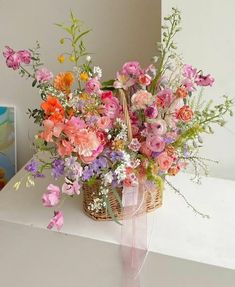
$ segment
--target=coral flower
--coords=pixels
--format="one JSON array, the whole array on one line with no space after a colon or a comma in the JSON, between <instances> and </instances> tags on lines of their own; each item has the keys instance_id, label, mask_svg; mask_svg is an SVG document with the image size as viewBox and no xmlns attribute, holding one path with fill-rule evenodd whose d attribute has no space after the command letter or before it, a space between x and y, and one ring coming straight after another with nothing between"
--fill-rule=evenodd
<instances>
[{"instance_id":1,"label":"coral flower","mask_svg":"<svg viewBox=\"0 0 235 287\"><path fill-rule=\"evenodd\" d=\"M41 107L50 120L56 123L57 122L62 121L64 114L64 109L60 102L58 98L49 95L47 98L47 100L41 104Z\"/></svg>"},{"instance_id":2,"label":"coral flower","mask_svg":"<svg viewBox=\"0 0 235 287\"><path fill-rule=\"evenodd\" d=\"M66 72L64 73L60 73L55 77L54 82L54 87L59 90L66 94L69 94L71 91L71 86L72 86L74 81L74 77L72 72Z\"/></svg>"}]
</instances>

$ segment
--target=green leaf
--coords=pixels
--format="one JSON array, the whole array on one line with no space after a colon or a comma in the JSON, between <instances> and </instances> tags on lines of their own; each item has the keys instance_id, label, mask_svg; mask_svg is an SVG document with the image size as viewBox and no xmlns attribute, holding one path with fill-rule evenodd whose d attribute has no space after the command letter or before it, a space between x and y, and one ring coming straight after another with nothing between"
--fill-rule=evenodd
<instances>
[{"instance_id":1,"label":"green leaf","mask_svg":"<svg viewBox=\"0 0 235 287\"><path fill-rule=\"evenodd\" d=\"M111 79L111 80L103 82L102 81L102 86L105 87L113 87L113 85L115 80Z\"/></svg>"},{"instance_id":2,"label":"green leaf","mask_svg":"<svg viewBox=\"0 0 235 287\"><path fill-rule=\"evenodd\" d=\"M114 214L111 206L110 205L109 199L105 197L104 196L104 200L106 204L108 213L111 217L114 222L120 225L122 225L118 220L116 216Z\"/></svg>"},{"instance_id":3,"label":"green leaf","mask_svg":"<svg viewBox=\"0 0 235 287\"><path fill-rule=\"evenodd\" d=\"M37 81L36 78L32 83L32 87L34 87L36 85Z\"/></svg>"},{"instance_id":4,"label":"green leaf","mask_svg":"<svg viewBox=\"0 0 235 287\"><path fill-rule=\"evenodd\" d=\"M79 40L80 39L91 31L91 29L90 29L86 31L85 31L79 35L78 35L74 41L75 45Z\"/></svg>"},{"instance_id":5,"label":"green leaf","mask_svg":"<svg viewBox=\"0 0 235 287\"><path fill-rule=\"evenodd\" d=\"M122 201L120 196L114 187L111 191L111 193L112 191L116 199L120 205L121 209L123 209L123 206Z\"/></svg>"}]
</instances>

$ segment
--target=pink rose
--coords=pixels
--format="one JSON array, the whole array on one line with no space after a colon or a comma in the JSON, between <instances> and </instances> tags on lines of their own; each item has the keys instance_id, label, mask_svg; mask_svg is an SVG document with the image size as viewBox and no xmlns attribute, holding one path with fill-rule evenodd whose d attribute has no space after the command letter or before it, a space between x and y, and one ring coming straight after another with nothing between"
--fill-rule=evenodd
<instances>
[{"instance_id":1,"label":"pink rose","mask_svg":"<svg viewBox=\"0 0 235 287\"><path fill-rule=\"evenodd\" d=\"M195 83L199 86L212 86L213 82L214 84L215 79L209 74L205 76L201 75L198 75L195 80Z\"/></svg>"},{"instance_id":2,"label":"pink rose","mask_svg":"<svg viewBox=\"0 0 235 287\"><path fill-rule=\"evenodd\" d=\"M161 152L163 151L165 147L165 143L163 139L159 136L155 135L149 135L146 140L146 144L149 149L154 152Z\"/></svg>"},{"instance_id":3,"label":"pink rose","mask_svg":"<svg viewBox=\"0 0 235 287\"><path fill-rule=\"evenodd\" d=\"M44 83L50 81L53 77L53 75L51 71L50 71L46 68L40 68L42 69L37 70L35 75L38 82Z\"/></svg>"},{"instance_id":4,"label":"pink rose","mask_svg":"<svg viewBox=\"0 0 235 287\"><path fill-rule=\"evenodd\" d=\"M126 63L125 63L122 68L122 73L125 74L135 76L139 76L141 72L141 70L139 62L135 61L131 61Z\"/></svg>"},{"instance_id":5,"label":"pink rose","mask_svg":"<svg viewBox=\"0 0 235 287\"><path fill-rule=\"evenodd\" d=\"M161 90L157 95L157 106L159 106L163 108L169 107L172 102L173 98L173 91L170 89L163 89L165 90Z\"/></svg>"},{"instance_id":6,"label":"pink rose","mask_svg":"<svg viewBox=\"0 0 235 287\"><path fill-rule=\"evenodd\" d=\"M66 156L70 156L74 149L74 147L66 140L62 140L57 146L57 150L60 156L62 157Z\"/></svg>"},{"instance_id":7,"label":"pink rose","mask_svg":"<svg viewBox=\"0 0 235 287\"><path fill-rule=\"evenodd\" d=\"M10 46L5 46L5 50L3 51L3 55L6 59L10 56L16 53L15 52L12 48L8 47Z\"/></svg>"},{"instance_id":8,"label":"pink rose","mask_svg":"<svg viewBox=\"0 0 235 287\"><path fill-rule=\"evenodd\" d=\"M60 199L60 189L59 187L52 184L50 184L47 188L48 192L43 194L42 198L42 202L45 207L50 207L54 206L58 204Z\"/></svg>"},{"instance_id":9,"label":"pink rose","mask_svg":"<svg viewBox=\"0 0 235 287\"><path fill-rule=\"evenodd\" d=\"M12 70L16 70L20 68L21 61L19 55L18 57L17 53L13 53L15 54L11 54L6 60L6 63L8 67L14 69Z\"/></svg>"},{"instance_id":10,"label":"pink rose","mask_svg":"<svg viewBox=\"0 0 235 287\"><path fill-rule=\"evenodd\" d=\"M99 129L103 130L110 129L112 124L111 119L107 116L103 116L99 118L97 122L97 125Z\"/></svg>"},{"instance_id":11,"label":"pink rose","mask_svg":"<svg viewBox=\"0 0 235 287\"><path fill-rule=\"evenodd\" d=\"M161 153L157 158L157 161L161 170L164 171L168 170L171 166L173 162L173 159L169 156L168 155L166 152Z\"/></svg>"},{"instance_id":12,"label":"pink rose","mask_svg":"<svg viewBox=\"0 0 235 287\"><path fill-rule=\"evenodd\" d=\"M136 110L140 109L144 109L148 106L152 104L153 100L153 95L145 90L138 90L133 96L132 94L131 100L133 109Z\"/></svg>"},{"instance_id":13,"label":"pink rose","mask_svg":"<svg viewBox=\"0 0 235 287\"><path fill-rule=\"evenodd\" d=\"M110 98L106 98L101 101L104 103L104 114L112 119L116 118L119 115L121 108L119 101L116 97L112 97Z\"/></svg>"},{"instance_id":14,"label":"pink rose","mask_svg":"<svg viewBox=\"0 0 235 287\"><path fill-rule=\"evenodd\" d=\"M76 181L69 183L65 182L62 187L62 193L66 194L70 196L74 195L75 194L79 195L80 194L80 190L81 186L77 181Z\"/></svg>"},{"instance_id":15,"label":"pink rose","mask_svg":"<svg viewBox=\"0 0 235 287\"><path fill-rule=\"evenodd\" d=\"M91 95L95 94L99 94L100 92L101 85L99 81L95 78L94 78L90 79L90 80L86 82L85 87L85 92Z\"/></svg>"},{"instance_id":16,"label":"pink rose","mask_svg":"<svg viewBox=\"0 0 235 287\"><path fill-rule=\"evenodd\" d=\"M64 217L62 212L60 211L56 211L54 212L54 216L51 220L47 227L49 229L53 229L51 228L56 227L58 231L61 229L64 223Z\"/></svg>"},{"instance_id":17,"label":"pink rose","mask_svg":"<svg viewBox=\"0 0 235 287\"><path fill-rule=\"evenodd\" d=\"M21 62L23 62L25 64L29 64L31 61L31 53L27 50L21 50L17 52L17 54L19 57Z\"/></svg>"},{"instance_id":18,"label":"pink rose","mask_svg":"<svg viewBox=\"0 0 235 287\"><path fill-rule=\"evenodd\" d=\"M151 82L152 78L150 76L146 74L141 74L143 75L140 75L138 79L140 84L144 86L149 86Z\"/></svg>"}]
</instances>

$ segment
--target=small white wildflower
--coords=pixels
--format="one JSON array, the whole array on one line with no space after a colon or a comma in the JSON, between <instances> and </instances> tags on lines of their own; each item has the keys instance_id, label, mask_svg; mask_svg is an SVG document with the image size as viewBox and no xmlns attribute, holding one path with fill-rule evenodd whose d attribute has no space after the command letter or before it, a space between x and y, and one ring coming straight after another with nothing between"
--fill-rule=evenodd
<instances>
[{"instance_id":1,"label":"small white wildflower","mask_svg":"<svg viewBox=\"0 0 235 287\"><path fill-rule=\"evenodd\" d=\"M89 55L86 56L86 61L89 62L91 61L91 56Z\"/></svg>"},{"instance_id":2,"label":"small white wildflower","mask_svg":"<svg viewBox=\"0 0 235 287\"><path fill-rule=\"evenodd\" d=\"M104 185L106 186L112 183L113 179L113 175L111 171L110 171L104 175L103 178Z\"/></svg>"},{"instance_id":3,"label":"small white wildflower","mask_svg":"<svg viewBox=\"0 0 235 287\"><path fill-rule=\"evenodd\" d=\"M118 183L119 183L125 179L126 177L126 166L127 165L121 164L115 169L114 173L116 174Z\"/></svg>"},{"instance_id":4,"label":"small white wildflower","mask_svg":"<svg viewBox=\"0 0 235 287\"><path fill-rule=\"evenodd\" d=\"M94 75L95 75L99 78L103 77L102 76L102 69L98 66L94 66L93 71Z\"/></svg>"},{"instance_id":5,"label":"small white wildflower","mask_svg":"<svg viewBox=\"0 0 235 287\"><path fill-rule=\"evenodd\" d=\"M109 140L113 137L109 134L108 136L107 136L108 141Z\"/></svg>"},{"instance_id":6,"label":"small white wildflower","mask_svg":"<svg viewBox=\"0 0 235 287\"><path fill-rule=\"evenodd\" d=\"M98 212L103 209L103 200L99 199L101 198L97 198L92 201L94 202L89 204L89 209L92 211Z\"/></svg>"}]
</instances>

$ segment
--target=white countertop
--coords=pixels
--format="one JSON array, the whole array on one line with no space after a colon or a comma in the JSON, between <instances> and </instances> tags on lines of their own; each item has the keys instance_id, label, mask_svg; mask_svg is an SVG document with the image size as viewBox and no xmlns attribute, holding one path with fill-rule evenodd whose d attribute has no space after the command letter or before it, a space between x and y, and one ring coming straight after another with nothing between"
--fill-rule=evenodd
<instances>
[{"instance_id":1,"label":"white countertop","mask_svg":"<svg viewBox=\"0 0 235 287\"><path fill-rule=\"evenodd\" d=\"M153 227L152 238L149 251L195 261L232 269L235 269L235 210L234 206L235 198L235 181L226 180L214 178L203 178L201 186L189 181L190 175L183 173L175 177L170 178L171 182L184 193L189 201L197 208L201 211L210 215L211 219L204 219L198 215L195 215L186 205L180 197L167 187L164 193L164 202L163 206L155 212L149 215L150 222L154 224ZM49 221L53 214L53 209L43 207L41 203L41 197L47 186L52 178L38 179L35 187L27 189L22 187L17 191L14 191L12 186L17 181L26 173L22 169L0 193L0 221L10 222L38 228L45 229ZM65 224L61 231L63 233L115 244L119 244L120 240L120 226L112 222L96 222L87 217L82 211L80 198L68 198L65 202L62 208L65 218Z\"/></svg>"}]
</instances>

